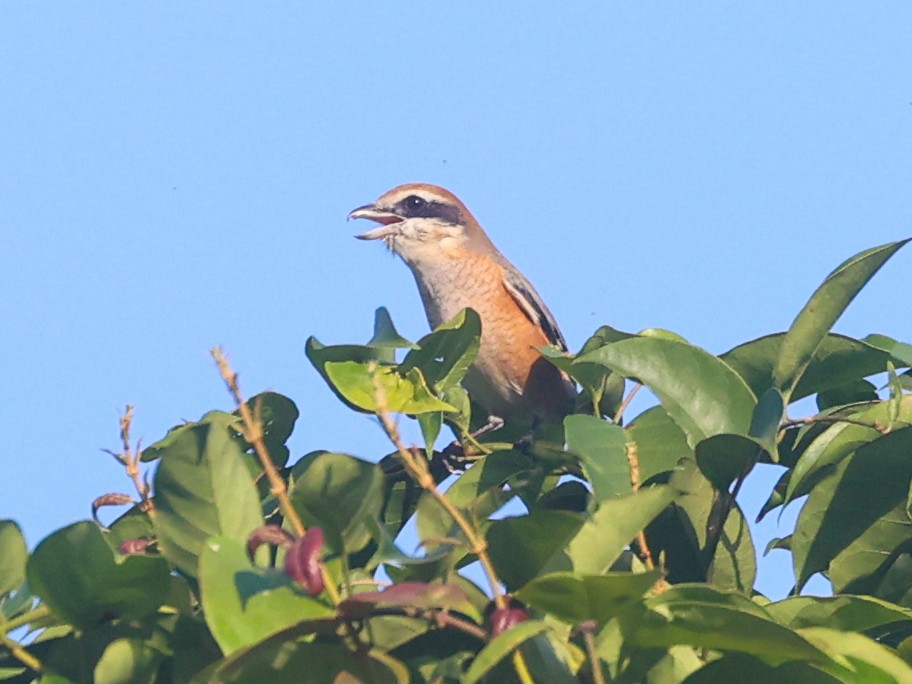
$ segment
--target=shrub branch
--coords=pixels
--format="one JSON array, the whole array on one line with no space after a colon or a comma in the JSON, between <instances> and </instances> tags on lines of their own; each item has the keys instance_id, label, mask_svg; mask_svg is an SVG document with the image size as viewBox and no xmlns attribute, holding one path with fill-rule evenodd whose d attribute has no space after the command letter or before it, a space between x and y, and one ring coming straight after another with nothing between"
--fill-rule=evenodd
<instances>
[{"instance_id":1,"label":"shrub branch","mask_svg":"<svg viewBox=\"0 0 912 684\"><path fill-rule=\"evenodd\" d=\"M220 347L216 347L209 351L215 360L221 376L234 399L244 423L243 436L254 448L269 481L271 493L277 498L282 514L289 521L298 537L303 537L306 529L290 500L286 484L272 461L265 444L263 427L260 415L260 406L257 407L256 416L251 412L250 408L244 400L238 383L237 376ZM325 589L334 605L338 604L341 599L335 585L325 565L321 564Z\"/></svg>"},{"instance_id":2,"label":"shrub branch","mask_svg":"<svg viewBox=\"0 0 912 684\"><path fill-rule=\"evenodd\" d=\"M120 434L122 450L119 454L109 450L104 450L113 456L123 465L128 476L132 481L140 499L140 509L151 517L155 515L154 501L151 495L151 487L148 481L143 479L140 471L141 447L141 439L137 441L135 450L131 447L130 438L130 432L134 415L134 405L128 404L119 420Z\"/></svg>"}]
</instances>

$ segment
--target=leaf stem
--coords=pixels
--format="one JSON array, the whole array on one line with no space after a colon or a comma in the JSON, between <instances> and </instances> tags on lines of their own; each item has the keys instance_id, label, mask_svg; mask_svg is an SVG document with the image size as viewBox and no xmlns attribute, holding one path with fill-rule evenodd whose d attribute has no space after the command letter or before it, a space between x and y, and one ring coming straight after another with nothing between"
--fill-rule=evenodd
<instances>
[{"instance_id":1,"label":"leaf stem","mask_svg":"<svg viewBox=\"0 0 912 684\"><path fill-rule=\"evenodd\" d=\"M518 647L512 653L513 665L519 679L522 684L536 684L530 672L523 656Z\"/></svg>"},{"instance_id":2,"label":"leaf stem","mask_svg":"<svg viewBox=\"0 0 912 684\"><path fill-rule=\"evenodd\" d=\"M45 604L40 604L32 610L16 617L2 622L2 632L8 633L23 626L31 623L37 620L49 617L53 614Z\"/></svg>"},{"instance_id":3,"label":"leaf stem","mask_svg":"<svg viewBox=\"0 0 912 684\"><path fill-rule=\"evenodd\" d=\"M867 421L849 417L833 415L817 415L803 418L793 419L785 419L780 425L781 429L799 426L805 426L817 423L838 423L842 422L869 428L877 431L882 434L886 434L891 431L889 427L885 426L878 421Z\"/></svg>"},{"instance_id":4,"label":"leaf stem","mask_svg":"<svg viewBox=\"0 0 912 684\"><path fill-rule=\"evenodd\" d=\"M629 468L631 489L635 494L640 488L640 475L638 457L638 451L636 443L632 441L626 444L626 455ZM647 542L644 530L640 530L637 534L636 539L640 552L640 557L648 569L652 570L656 567Z\"/></svg>"},{"instance_id":5,"label":"leaf stem","mask_svg":"<svg viewBox=\"0 0 912 684\"><path fill-rule=\"evenodd\" d=\"M244 438L253 446L270 483L270 491L277 498L282 514L291 524L297 536L301 537L305 534L306 529L291 502L284 479L280 475L269 454L264 441L264 433L261 415L261 403L256 405L256 416L244 400L237 380L238 376L232 369L226 357L220 347L215 347L209 351L215 360L221 376L234 399L244 423ZM321 569L327 594L335 606L342 600L325 564L321 564Z\"/></svg>"},{"instance_id":6,"label":"leaf stem","mask_svg":"<svg viewBox=\"0 0 912 684\"><path fill-rule=\"evenodd\" d=\"M623 400L613 417L613 423L619 425L624 413L636 395L643 386L642 384L638 383L631 388L631 390Z\"/></svg>"},{"instance_id":7,"label":"leaf stem","mask_svg":"<svg viewBox=\"0 0 912 684\"><path fill-rule=\"evenodd\" d=\"M5 625L3 629L0 629L0 643L7 648L12 656L13 656L27 667L35 672L39 673L43 671L43 665L37 657L27 651L22 644L8 636L7 631L8 627Z\"/></svg>"},{"instance_id":8,"label":"leaf stem","mask_svg":"<svg viewBox=\"0 0 912 684\"><path fill-rule=\"evenodd\" d=\"M580 629L586 649L594 684L607 684L602 669L601 660L598 655L594 636L593 632L597 626L594 621L588 621L580 624Z\"/></svg>"}]
</instances>

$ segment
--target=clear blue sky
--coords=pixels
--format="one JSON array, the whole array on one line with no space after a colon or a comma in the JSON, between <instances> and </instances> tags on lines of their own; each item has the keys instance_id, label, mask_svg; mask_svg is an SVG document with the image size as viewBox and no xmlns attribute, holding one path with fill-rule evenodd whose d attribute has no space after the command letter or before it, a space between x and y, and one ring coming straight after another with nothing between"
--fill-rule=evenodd
<instances>
[{"instance_id":1,"label":"clear blue sky","mask_svg":"<svg viewBox=\"0 0 912 684\"><path fill-rule=\"evenodd\" d=\"M248 394L269 388L292 396L303 413L291 446L296 457L318 447L374 458L389 450L375 424L337 404L304 357L303 342L312 333L325 343L365 341L377 306L388 305L402 333L417 339L427 326L407 268L376 245L355 241L346 213L403 181L427 181L447 186L465 201L501 248L534 281L575 349L602 323L628 330L665 327L716 353L754 337L784 329L829 270L857 250L912 235L912 9L909 3L452 3L446 7L425 3L96 3L4 3L0 8L0 288L0 372L4 399L0 415L0 516L19 519L32 546L51 530L89 514L89 501L106 491L131 491L122 472L99 448L117 448L117 414L128 401L138 406L134 434L153 442L175 423L230 404L206 350L224 344ZM857 300L836 329L858 337L876 331L912 342L909 294L912 254L900 253ZM785 552L762 561L760 588L779 595L791 584ZM755 511L767 490L749 481L748 511ZM777 532L774 520L760 531L759 546Z\"/></svg>"}]
</instances>

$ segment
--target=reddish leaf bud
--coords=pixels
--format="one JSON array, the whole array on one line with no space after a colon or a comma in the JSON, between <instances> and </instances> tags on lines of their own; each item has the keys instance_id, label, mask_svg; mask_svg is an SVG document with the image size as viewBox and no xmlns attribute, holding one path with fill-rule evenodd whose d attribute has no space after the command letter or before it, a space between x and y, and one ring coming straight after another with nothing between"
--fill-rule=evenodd
<instances>
[{"instance_id":1,"label":"reddish leaf bud","mask_svg":"<svg viewBox=\"0 0 912 684\"><path fill-rule=\"evenodd\" d=\"M118 547L119 552L124 555L133 555L145 553L151 541L144 539L129 539L123 541Z\"/></svg>"},{"instance_id":2,"label":"reddish leaf bud","mask_svg":"<svg viewBox=\"0 0 912 684\"><path fill-rule=\"evenodd\" d=\"M324 590L324 585L320 552L324 543L324 535L320 527L310 527L303 537L295 540L287 551L285 559L285 574L300 585L313 597L319 594Z\"/></svg>"},{"instance_id":3,"label":"reddish leaf bud","mask_svg":"<svg viewBox=\"0 0 912 684\"><path fill-rule=\"evenodd\" d=\"M523 604L510 596L508 606L504 608L495 608L489 612L489 628L491 637L494 638L523 621L528 620L529 616Z\"/></svg>"},{"instance_id":4,"label":"reddish leaf bud","mask_svg":"<svg viewBox=\"0 0 912 684\"><path fill-rule=\"evenodd\" d=\"M122 505L133 503L133 499L129 494L119 493L109 493L97 497L92 503L92 515L96 522L98 521L97 515L98 509L105 506Z\"/></svg>"},{"instance_id":5,"label":"reddish leaf bud","mask_svg":"<svg viewBox=\"0 0 912 684\"><path fill-rule=\"evenodd\" d=\"M263 544L271 544L277 546L290 546L295 539L289 533L277 525L265 525L255 530L248 536L247 543L247 549L248 557L253 561L257 549Z\"/></svg>"}]
</instances>

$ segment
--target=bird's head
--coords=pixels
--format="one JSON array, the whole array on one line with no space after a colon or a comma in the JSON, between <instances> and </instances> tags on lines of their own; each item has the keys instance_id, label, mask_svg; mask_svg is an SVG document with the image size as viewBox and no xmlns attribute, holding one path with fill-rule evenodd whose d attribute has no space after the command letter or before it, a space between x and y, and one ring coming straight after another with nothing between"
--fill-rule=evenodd
<instances>
[{"instance_id":1,"label":"bird's head","mask_svg":"<svg viewBox=\"0 0 912 684\"><path fill-rule=\"evenodd\" d=\"M380 225L356 236L363 240L382 239L389 249L411 263L439 257L441 253L463 249L484 248L491 246L487 237L473 216L459 199L444 188L428 184L405 184L388 191L373 203L353 210L347 218L375 220Z\"/></svg>"}]
</instances>

